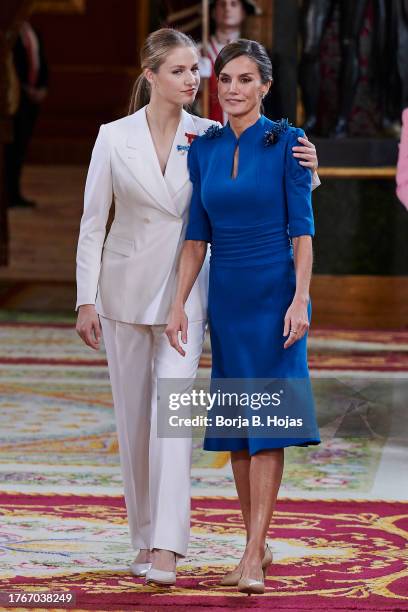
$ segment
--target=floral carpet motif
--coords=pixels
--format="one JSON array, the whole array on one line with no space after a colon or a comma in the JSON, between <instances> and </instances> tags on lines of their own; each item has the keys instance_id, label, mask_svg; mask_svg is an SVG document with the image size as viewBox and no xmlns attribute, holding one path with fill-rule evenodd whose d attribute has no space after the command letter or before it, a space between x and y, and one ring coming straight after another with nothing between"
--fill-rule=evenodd
<instances>
[{"instance_id":1,"label":"floral carpet motif","mask_svg":"<svg viewBox=\"0 0 408 612\"><path fill-rule=\"evenodd\" d=\"M275 561L268 574L266 596L249 598L217 584L221 575L235 564L242 552L244 537L228 454L202 452L200 438L194 439L192 479L193 502L191 547L179 571L177 587L159 589L129 575L128 566L132 559L123 497L112 399L104 353L94 353L81 344L69 321L4 321L0 320L0 590L73 590L77 595L76 610L202 610L258 609L289 610L408 610L407 536L408 522L406 451L408 436L408 416L406 412L408 335L365 332L319 332L311 335L312 376L322 442L318 447L287 449L281 497L269 535ZM203 356L199 377L208 377L207 351Z\"/></svg>"},{"instance_id":2,"label":"floral carpet motif","mask_svg":"<svg viewBox=\"0 0 408 612\"><path fill-rule=\"evenodd\" d=\"M55 321L50 323L34 321L4 322L0 324L0 417L3 426L0 432L0 488L7 491L46 492L64 492L68 486L72 493L118 494L122 491L112 399L104 353L96 354L81 343L70 323ZM312 378L323 441L321 446L304 449L290 448L287 452L282 495L331 497L341 495L378 499L378 492L371 492L391 427L391 408L396 396L406 393L406 379L366 379L365 370L349 371L355 378L349 380ZM213 495L215 491L232 496L235 491L227 453L207 453L201 450L201 439L195 438L194 444L192 481L193 489L198 495ZM319 331L313 341L319 350L334 350L337 342L342 342L341 351L346 359L350 342L379 348L384 346L387 338L383 333L333 332L333 336ZM364 414L355 414L339 420L339 407L344 404L345 392L348 399L370 400L365 410L370 417L368 429ZM403 333L389 336L391 349L405 350L408 335ZM395 442L401 446L407 438L408 424L400 419L395 427L401 439ZM208 369L202 367L199 377L209 377Z\"/></svg>"},{"instance_id":3,"label":"floral carpet motif","mask_svg":"<svg viewBox=\"0 0 408 612\"><path fill-rule=\"evenodd\" d=\"M132 558L129 551L125 509L122 497L1 494L2 522L0 546L2 561L2 589L8 590L52 588L56 590L68 589L76 592L78 608L114 609L123 606L141 606L155 609L161 605L241 607L246 598L235 589L218 586L219 579L236 561L242 552L244 533L237 500L204 497L193 499L191 555L179 564L179 580L177 586L166 589L144 585L143 581L130 576L126 567ZM408 610L408 503L332 501L293 501L284 499L279 501L269 536L275 560L268 572L266 595L250 598L257 608L268 609L284 608L302 610L338 608L348 610Z\"/></svg>"},{"instance_id":4,"label":"floral carpet motif","mask_svg":"<svg viewBox=\"0 0 408 612\"><path fill-rule=\"evenodd\" d=\"M335 330L312 330L309 343L309 362L311 369L322 370L360 370L386 372L408 372L408 334L404 332L383 332ZM106 366L105 354L95 352L81 345L74 330L74 324L66 321L49 323L34 321L4 321L0 320L0 364L39 365L83 365ZM204 368L211 367L211 356L207 349L203 354L200 364Z\"/></svg>"},{"instance_id":5,"label":"floral carpet motif","mask_svg":"<svg viewBox=\"0 0 408 612\"><path fill-rule=\"evenodd\" d=\"M0 372L0 489L33 492L42 490L63 492L67 486L74 493L81 493L84 489L93 494L105 493L115 495L122 491L114 415L107 367L81 366L14 365L4 365ZM397 391L402 395L407 388L408 381L383 380L373 383L362 378L348 385L337 379L314 379L313 383L323 444L305 449L291 448L287 450L283 494L301 496L307 492L331 496L342 490L367 498L375 479L384 446L388 440L391 416L390 403ZM213 494L216 488L226 495L235 495L228 453L209 453L202 451L201 438L194 438L192 485L197 494ZM350 398L366 399L367 406L348 416L342 417L343 403ZM398 425L402 441L407 438L408 425L400 421ZM365 412L371 417L367 425Z\"/></svg>"}]
</instances>

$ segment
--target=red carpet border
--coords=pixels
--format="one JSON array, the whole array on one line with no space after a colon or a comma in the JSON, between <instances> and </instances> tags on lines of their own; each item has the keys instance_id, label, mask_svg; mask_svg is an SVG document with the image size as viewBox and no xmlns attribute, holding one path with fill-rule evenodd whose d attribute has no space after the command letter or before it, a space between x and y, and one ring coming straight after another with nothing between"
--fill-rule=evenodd
<instances>
[{"instance_id":1,"label":"red carpet border","mask_svg":"<svg viewBox=\"0 0 408 612\"><path fill-rule=\"evenodd\" d=\"M209 566L180 565L177 586L166 589L152 586L146 587L143 581L132 577L126 567L115 573L103 568L91 572L63 573L56 571L53 577L41 577L37 572L30 576L27 572L2 579L1 590L73 590L76 594L76 609L121 610L199 609L214 610L249 609L270 610L408 610L408 502L315 500L279 500L276 514L268 537L273 550L274 542L283 541L290 547L303 547L304 552L296 556L284 555L269 568L265 595L248 598L233 589L219 586L218 581L228 568L219 557ZM1 494L0 498L1 514L31 520L35 517L57 516L71 519L98 518L110 523L126 523L123 497L20 494ZM192 531L206 533L210 543L212 536L244 535L237 500L226 498L194 498L192 513ZM3 549L19 545L9 532L1 545Z\"/></svg>"}]
</instances>

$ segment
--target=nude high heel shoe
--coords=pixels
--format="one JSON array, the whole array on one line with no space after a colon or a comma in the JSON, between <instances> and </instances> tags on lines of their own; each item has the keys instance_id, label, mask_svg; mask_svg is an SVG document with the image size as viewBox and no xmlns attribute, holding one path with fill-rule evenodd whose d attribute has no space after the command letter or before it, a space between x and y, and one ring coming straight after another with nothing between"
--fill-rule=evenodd
<instances>
[{"instance_id":1,"label":"nude high heel shoe","mask_svg":"<svg viewBox=\"0 0 408 612\"><path fill-rule=\"evenodd\" d=\"M238 591L241 592L246 593L248 596L252 594L264 594L265 590L265 582L264 584L267 569L272 562L272 553L267 545L266 547L263 561L262 562L263 580L259 581L251 578L245 578L241 576L237 586Z\"/></svg>"},{"instance_id":2,"label":"nude high heel shoe","mask_svg":"<svg viewBox=\"0 0 408 612\"><path fill-rule=\"evenodd\" d=\"M241 573L242 573L240 569L236 568L236 569L228 573L221 579L220 584L222 586L237 586L241 577ZM267 568L272 562L273 558L272 553L268 545L266 543L264 555L262 562L262 569Z\"/></svg>"},{"instance_id":3,"label":"nude high heel shoe","mask_svg":"<svg viewBox=\"0 0 408 612\"><path fill-rule=\"evenodd\" d=\"M249 578L245 578L241 577L238 583L237 588L239 592L245 593L249 596L253 594L264 594L265 588L264 580L261 581Z\"/></svg>"},{"instance_id":4,"label":"nude high heel shoe","mask_svg":"<svg viewBox=\"0 0 408 612\"><path fill-rule=\"evenodd\" d=\"M232 571L228 573L223 576L219 583L222 586L237 586L241 575L241 570L237 568Z\"/></svg>"}]
</instances>

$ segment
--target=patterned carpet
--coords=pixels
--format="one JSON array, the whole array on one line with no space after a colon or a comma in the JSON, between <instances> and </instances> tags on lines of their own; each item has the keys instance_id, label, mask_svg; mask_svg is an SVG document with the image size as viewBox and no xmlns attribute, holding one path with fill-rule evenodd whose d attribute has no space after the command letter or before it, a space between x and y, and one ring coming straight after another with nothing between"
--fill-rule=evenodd
<instances>
[{"instance_id":1,"label":"patterned carpet","mask_svg":"<svg viewBox=\"0 0 408 612\"><path fill-rule=\"evenodd\" d=\"M408 332L362 331L342 331L312 330L309 345L309 361L311 369L317 370L346 371L359 370L398 373L408 373ZM76 335L72 333L73 321L66 320L42 323L35 319L30 321L3 321L0 315L0 363L20 364L67 365L74 363L78 365L106 365L104 355L83 349L79 344ZM207 368L212 364L208 344L201 360L201 366Z\"/></svg>"},{"instance_id":2,"label":"patterned carpet","mask_svg":"<svg viewBox=\"0 0 408 612\"><path fill-rule=\"evenodd\" d=\"M127 566L132 558L128 546L125 509L121 497L104 497L2 494L3 521L1 545L3 551L2 588L8 590L50 588L75 592L77 600L83 608L114 609L131 604L157 610L157 606L194 607L222 606L226 609L240 607L244 597L233 588L221 588L217 582L242 551L243 528L238 505L235 500L206 497L193 499L192 524L192 539L189 556L179 570L180 578L176 587L165 589L144 585L143 581L129 576ZM400 605L406 598L406 576L408 562L405 556L408 504L376 502L296 501L280 500L270 533L275 561L267 579L267 591L264 597L251 598L256 608L277 609L284 604L285 609L308 610L315 609L374 610L407 609L389 607L391 602Z\"/></svg>"},{"instance_id":3,"label":"patterned carpet","mask_svg":"<svg viewBox=\"0 0 408 612\"><path fill-rule=\"evenodd\" d=\"M204 609L345 610L408 610L408 521L406 452L408 437L407 393L408 389L408 333L320 331L311 335L310 350L314 390L323 444L308 449L292 448L287 451L284 479L278 509L269 534L274 556L265 597L244 598L233 590L217 587L217 578L241 555L243 532L227 453L205 453L195 440L192 477L193 499L192 541L188 557L180 568L178 586L170 592L146 586L130 576L126 568L132 557L126 525L113 412L105 356L90 351L80 343L69 320L29 320L10 322L5 314L0 325L0 494L1 498L0 549L0 590L71 589L77 593L76 609ZM199 375L208 378L208 346Z\"/></svg>"}]
</instances>

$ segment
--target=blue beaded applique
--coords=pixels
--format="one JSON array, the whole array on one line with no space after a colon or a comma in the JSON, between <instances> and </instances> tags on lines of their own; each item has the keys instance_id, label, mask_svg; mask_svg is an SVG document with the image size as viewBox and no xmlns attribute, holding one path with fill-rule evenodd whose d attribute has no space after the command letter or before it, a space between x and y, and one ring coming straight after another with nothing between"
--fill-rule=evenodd
<instances>
[{"instance_id":1,"label":"blue beaded applique","mask_svg":"<svg viewBox=\"0 0 408 612\"><path fill-rule=\"evenodd\" d=\"M213 124L204 132L204 136L207 138L212 139L221 136L222 130L222 129L219 125L215 124Z\"/></svg>"},{"instance_id":2,"label":"blue beaded applique","mask_svg":"<svg viewBox=\"0 0 408 612\"><path fill-rule=\"evenodd\" d=\"M287 119L281 119L276 122L274 126L269 130L265 131L263 140L264 146L270 146L274 144L279 140L280 136L288 130L291 125Z\"/></svg>"}]
</instances>

